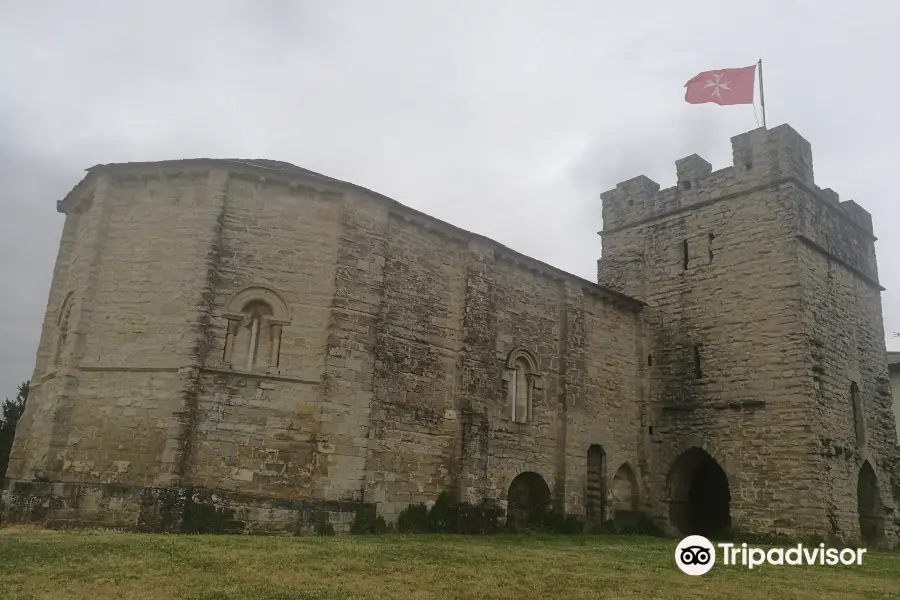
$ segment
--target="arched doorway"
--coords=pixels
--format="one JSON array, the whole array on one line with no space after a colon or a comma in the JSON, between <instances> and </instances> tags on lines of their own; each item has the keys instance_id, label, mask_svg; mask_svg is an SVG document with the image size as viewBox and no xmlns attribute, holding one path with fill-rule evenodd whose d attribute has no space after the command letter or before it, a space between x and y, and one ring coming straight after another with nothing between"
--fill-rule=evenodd
<instances>
[{"instance_id":1,"label":"arched doorway","mask_svg":"<svg viewBox=\"0 0 900 600\"><path fill-rule=\"evenodd\" d=\"M600 524L605 517L606 489L606 453L600 445L590 445L587 454L587 467L585 489L585 507L587 520L592 523Z\"/></svg>"},{"instance_id":2,"label":"arched doorway","mask_svg":"<svg viewBox=\"0 0 900 600\"><path fill-rule=\"evenodd\" d=\"M859 473L857 489L859 523L862 542L868 546L876 546L881 542L883 535L883 508L878 490L877 477L869 461L864 461Z\"/></svg>"},{"instance_id":3,"label":"arched doorway","mask_svg":"<svg viewBox=\"0 0 900 600\"><path fill-rule=\"evenodd\" d=\"M515 477L509 486L507 501L507 522L511 525L525 525L539 521L549 512L551 496L549 487L539 474L532 472L524 472Z\"/></svg>"},{"instance_id":4,"label":"arched doorway","mask_svg":"<svg viewBox=\"0 0 900 600\"><path fill-rule=\"evenodd\" d=\"M624 464L616 471L612 485L612 504L613 520L619 525L627 525L637 522L638 512L638 490L637 479L629 464Z\"/></svg>"},{"instance_id":5,"label":"arched doorway","mask_svg":"<svg viewBox=\"0 0 900 600\"><path fill-rule=\"evenodd\" d=\"M727 476L722 468L708 453L697 447L692 447L679 456L672 468L669 480L670 514L671 522L682 535L701 535L708 538L715 537L728 529L731 524L730 508L731 496Z\"/></svg>"}]
</instances>

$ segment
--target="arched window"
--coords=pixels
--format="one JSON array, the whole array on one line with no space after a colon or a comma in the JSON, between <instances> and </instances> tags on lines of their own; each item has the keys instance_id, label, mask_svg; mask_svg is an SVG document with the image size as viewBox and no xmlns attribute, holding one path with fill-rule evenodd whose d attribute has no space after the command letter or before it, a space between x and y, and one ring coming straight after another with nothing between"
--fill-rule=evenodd
<instances>
[{"instance_id":1,"label":"arched window","mask_svg":"<svg viewBox=\"0 0 900 600\"><path fill-rule=\"evenodd\" d=\"M239 368L252 372L258 366L264 370L271 366L277 366L277 359L273 362L271 353L272 333L271 328L264 325L268 323L273 313L271 306L265 302L257 300L246 305L242 311L244 317L241 322L234 344L235 348L233 362Z\"/></svg>"},{"instance_id":2,"label":"arched window","mask_svg":"<svg viewBox=\"0 0 900 600\"><path fill-rule=\"evenodd\" d=\"M223 352L223 362L225 366L239 370L273 373L279 368L282 327L289 323L288 309L281 296L271 289L258 286L251 286L237 291L228 302L224 316L229 321Z\"/></svg>"},{"instance_id":3,"label":"arched window","mask_svg":"<svg viewBox=\"0 0 900 600\"><path fill-rule=\"evenodd\" d=\"M534 391L541 389L541 379L536 371L536 364L531 355L521 348L517 348L508 356L504 378L506 385L506 401L505 418L517 423L525 423L531 421L533 411Z\"/></svg>"},{"instance_id":4,"label":"arched window","mask_svg":"<svg viewBox=\"0 0 900 600\"><path fill-rule=\"evenodd\" d=\"M53 367L57 367L61 365L63 353L67 342L73 301L72 300L73 294L69 293L65 298L58 313Z\"/></svg>"},{"instance_id":5,"label":"arched window","mask_svg":"<svg viewBox=\"0 0 900 600\"><path fill-rule=\"evenodd\" d=\"M612 503L613 519L622 524L634 521L638 510L638 490L637 479L631 467L627 463L620 466L614 476L612 484Z\"/></svg>"}]
</instances>

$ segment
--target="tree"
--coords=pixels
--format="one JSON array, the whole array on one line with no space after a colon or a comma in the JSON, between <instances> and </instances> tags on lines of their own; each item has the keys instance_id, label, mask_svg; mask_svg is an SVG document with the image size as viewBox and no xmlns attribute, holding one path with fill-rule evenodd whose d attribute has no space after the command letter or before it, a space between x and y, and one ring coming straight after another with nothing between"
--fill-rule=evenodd
<instances>
[{"instance_id":1,"label":"tree","mask_svg":"<svg viewBox=\"0 0 900 600\"><path fill-rule=\"evenodd\" d=\"M29 391L29 383L27 381L19 385L16 398L12 401L7 398L4 402L2 408L2 413L0 413L0 480L5 476L15 434L16 426L24 411L25 405Z\"/></svg>"}]
</instances>

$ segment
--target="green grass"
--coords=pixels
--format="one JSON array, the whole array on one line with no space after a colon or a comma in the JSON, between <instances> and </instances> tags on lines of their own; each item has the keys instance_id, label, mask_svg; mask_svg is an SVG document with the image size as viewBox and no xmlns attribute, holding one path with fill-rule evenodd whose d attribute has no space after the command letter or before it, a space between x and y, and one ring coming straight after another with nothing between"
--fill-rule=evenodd
<instances>
[{"instance_id":1,"label":"green grass","mask_svg":"<svg viewBox=\"0 0 900 600\"><path fill-rule=\"evenodd\" d=\"M688 577L675 568L673 554L677 541L627 536L512 536L391 535L364 537L276 537L124 534L112 532L57 532L28 528L0 528L0 599L104 600L109 599L275 600L498 599L659 599L684 600L717 599L777 600L784 599L849 600L867 598L900 598L900 552L866 553L862 567L762 567L753 571L717 566L706 576Z\"/></svg>"}]
</instances>

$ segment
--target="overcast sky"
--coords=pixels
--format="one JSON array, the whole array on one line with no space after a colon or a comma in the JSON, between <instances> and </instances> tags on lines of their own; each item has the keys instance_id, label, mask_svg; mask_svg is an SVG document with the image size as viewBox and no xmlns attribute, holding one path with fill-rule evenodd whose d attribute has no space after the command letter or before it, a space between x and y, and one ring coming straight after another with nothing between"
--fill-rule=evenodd
<instances>
[{"instance_id":1,"label":"overcast sky","mask_svg":"<svg viewBox=\"0 0 900 600\"><path fill-rule=\"evenodd\" d=\"M643 172L666 187L675 183L675 159L697 152L719 169L731 164L730 137L758 126L753 107L684 104L684 82L702 70L748 66L763 58L769 127L788 122L812 143L817 183L861 204L874 215L888 344L900 349L900 284L897 187L900 123L897 109L900 6L886 1L786 0L744 2L459 1L225 1L81 2L0 0L0 280L0 398L14 395L17 383L30 378L63 219L54 206L94 164L207 156L281 159L376 191L593 281L601 244L600 192Z\"/></svg>"}]
</instances>

